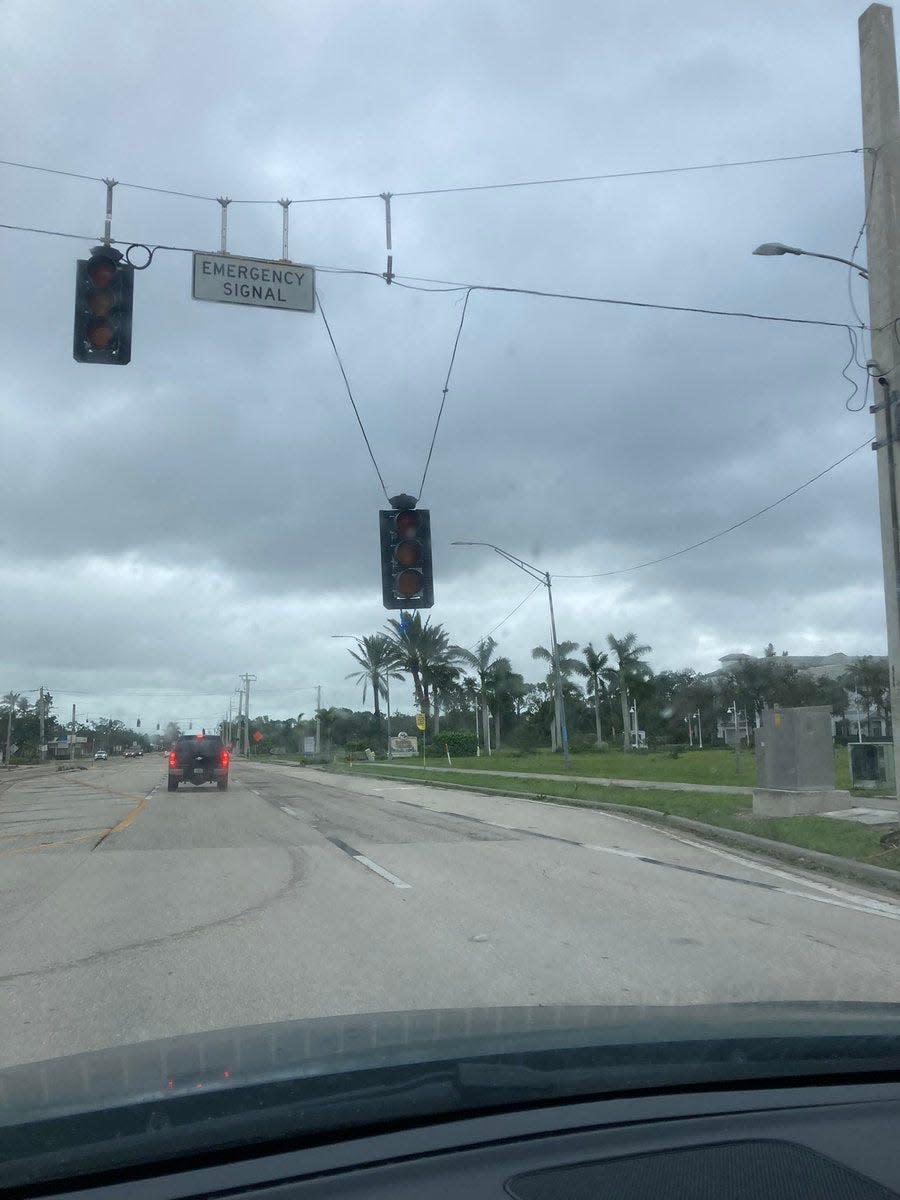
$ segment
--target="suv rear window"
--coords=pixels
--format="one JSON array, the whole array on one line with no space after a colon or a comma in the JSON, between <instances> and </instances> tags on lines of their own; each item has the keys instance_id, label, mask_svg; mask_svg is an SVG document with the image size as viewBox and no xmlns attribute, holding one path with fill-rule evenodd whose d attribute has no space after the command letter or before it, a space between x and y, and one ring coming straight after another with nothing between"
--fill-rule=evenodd
<instances>
[{"instance_id":1,"label":"suv rear window","mask_svg":"<svg viewBox=\"0 0 900 1200\"><path fill-rule=\"evenodd\" d=\"M175 746L176 752L180 755L193 755L214 756L220 753L224 748L222 737L215 735L198 737L185 737L177 739Z\"/></svg>"}]
</instances>

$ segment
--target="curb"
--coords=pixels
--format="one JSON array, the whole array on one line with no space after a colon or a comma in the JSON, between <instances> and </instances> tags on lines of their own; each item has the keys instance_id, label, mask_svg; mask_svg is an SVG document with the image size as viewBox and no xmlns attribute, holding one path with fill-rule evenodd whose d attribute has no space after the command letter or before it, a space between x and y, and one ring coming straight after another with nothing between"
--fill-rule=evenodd
<instances>
[{"instance_id":1,"label":"curb","mask_svg":"<svg viewBox=\"0 0 900 1200\"><path fill-rule=\"evenodd\" d=\"M900 891L900 871L879 867L819 851L815 851L721 826L717 826L635 805L626 805L603 801L587 802L565 797L454 783L428 779L427 786L492 795L501 795L570 807L613 812L620 816L638 815L653 822L700 834L709 839L758 851L805 866L818 866L861 881ZM369 772L369 778L391 779L390 775L379 776ZM349 774L348 771L331 771L332 774ZM415 784L418 780L404 779L408 783Z\"/></svg>"}]
</instances>

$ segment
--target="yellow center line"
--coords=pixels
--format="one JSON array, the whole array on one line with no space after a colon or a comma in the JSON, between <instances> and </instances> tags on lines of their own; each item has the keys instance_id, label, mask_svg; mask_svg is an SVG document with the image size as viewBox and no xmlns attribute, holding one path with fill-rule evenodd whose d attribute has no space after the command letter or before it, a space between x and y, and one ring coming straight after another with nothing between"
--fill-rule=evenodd
<instances>
[{"instance_id":1,"label":"yellow center line","mask_svg":"<svg viewBox=\"0 0 900 1200\"><path fill-rule=\"evenodd\" d=\"M19 838L32 837L37 837L70 833L74 833L76 831L60 830L44 830L40 831L24 831L4 834L0 834L0 841L5 840L14 840ZM104 828L93 830L81 831L87 835L92 833L98 835L106 830Z\"/></svg>"},{"instance_id":2,"label":"yellow center line","mask_svg":"<svg viewBox=\"0 0 900 1200\"><path fill-rule=\"evenodd\" d=\"M129 827L137 817L145 805L148 797L119 792L114 793L104 789L93 790L104 790L110 797L114 794L118 797L137 801L133 808L115 824L104 831L94 831L71 838L32 846L13 849L0 850L0 856L9 856L24 853L32 853L44 849L68 845L72 845L98 837L99 833L98 845L112 834L120 832ZM71 782L80 783L83 781L71 780ZM84 786L91 786L85 781Z\"/></svg>"},{"instance_id":3,"label":"yellow center line","mask_svg":"<svg viewBox=\"0 0 900 1200\"><path fill-rule=\"evenodd\" d=\"M0 850L0 856L10 856L19 854L36 852L44 849L68 845L72 845L76 843L89 840L97 837L97 832L95 831L87 834L83 834L71 839L54 841L49 843L43 843L35 846L23 847L14 849Z\"/></svg>"}]
</instances>

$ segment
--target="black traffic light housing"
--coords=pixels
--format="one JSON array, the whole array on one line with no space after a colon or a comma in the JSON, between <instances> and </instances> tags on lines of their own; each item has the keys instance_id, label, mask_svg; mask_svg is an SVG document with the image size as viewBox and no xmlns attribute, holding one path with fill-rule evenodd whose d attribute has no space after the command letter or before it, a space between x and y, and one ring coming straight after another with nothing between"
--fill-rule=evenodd
<instances>
[{"instance_id":1,"label":"black traffic light housing","mask_svg":"<svg viewBox=\"0 0 900 1200\"><path fill-rule=\"evenodd\" d=\"M125 365L130 362L132 321L134 268L124 262L120 251L106 245L92 247L90 260L77 260L73 356L79 362Z\"/></svg>"},{"instance_id":2,"label":"black traffic light housing","mask_svg":"<svg viewBox=\"0 0 900 1200\"><path fill-rule=\"evenodd\" d=\"M432 608L434 603L430 517L430 510L415 509L416 498L405 495L391 498L394 509L379 511L383 597L384 607L388 609Z\"/></svg>"}]
</instances>

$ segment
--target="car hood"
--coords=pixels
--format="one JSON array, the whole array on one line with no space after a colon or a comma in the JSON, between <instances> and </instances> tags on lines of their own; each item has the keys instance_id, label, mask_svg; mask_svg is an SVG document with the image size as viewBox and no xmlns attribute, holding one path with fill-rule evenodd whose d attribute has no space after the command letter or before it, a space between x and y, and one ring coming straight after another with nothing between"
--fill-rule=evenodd
<instances>
[{"instance_id":1,"label":"car hood","mask_svg":"<svg viewBox=\"0 0 900 1200\"><path fill-rule=\"evenodd\" d=\"M414 1011L310 1019L192 1034L6 1068L0 1072L0 1152L7 1170L17 1161L28 1179L43 1178L54 1155L71 1166L75 1158L108 1162L111 1144L118 1164L194 1150L201 1124L204 1147L241 1146L289 1135L307 1137L406 1121L560 1101L564 1098L605 1097L655 1089L847 1075L900 1073L900 1004L782 1002L671 1007L515 1007Z\"/></svg>"}]
</instances>

